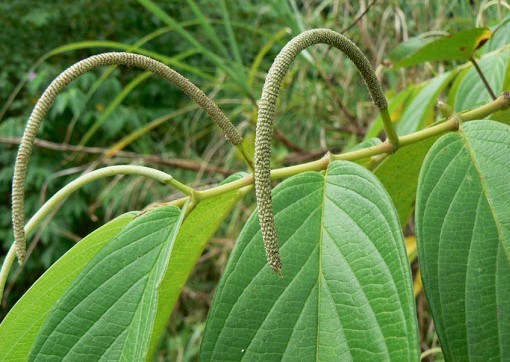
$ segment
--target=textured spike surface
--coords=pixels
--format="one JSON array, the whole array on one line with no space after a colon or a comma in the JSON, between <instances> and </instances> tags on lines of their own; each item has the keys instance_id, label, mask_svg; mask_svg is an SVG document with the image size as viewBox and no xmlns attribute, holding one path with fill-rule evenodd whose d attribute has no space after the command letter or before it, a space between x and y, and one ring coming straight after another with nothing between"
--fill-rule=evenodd
<instances>
[{"instance_id":1,"label":"textured spike surface","mask_svg":"<svg viewBox=\"0 0 510 362\"><path fill-rule=\"evenodd\" d=\"M162 63L146 56L132 53L118 52L110 52L89 57L71 66L54 79L39 99L30 116L20 145L15 165L12 192L13 224L16 247L16 252L19 262L23 264L26 250L24 226L25 222L24 199L24 185L29 161L32 151L32 146L39 128L49 109L59 93L76 78L85 73L103 66L116 65L124 65L130 67L136 67L150 71L173 84L205 110L224 132L227 139L235 145L242 143L242 138L234 126L212 100L207 97L203 92L186 78Z\"/></svg>"},{"instance_id":2,"label":"textured spike surface","mask_svg":"<svg viewBox=\"0 0 510 362\"><path fill-rule=\"evenodd\" d=\"M337 48L347 55L362 75L373 101L379 109L387 109L387 103L381 86L370 63L358 47L347 38L341 34L328 29L315 29L306 31L292 39L279 53L270 69L264 85L259 106L256 134L255 169L255 181L257 202L259 209L259 216L268 262L275 272L280 273L281 265L279 247L274 220L271 198L270 163L273 126L276 104L281 84L292 62L300 52L312 45L319 44L326 44Z\"/></svg>"}]
</instances>

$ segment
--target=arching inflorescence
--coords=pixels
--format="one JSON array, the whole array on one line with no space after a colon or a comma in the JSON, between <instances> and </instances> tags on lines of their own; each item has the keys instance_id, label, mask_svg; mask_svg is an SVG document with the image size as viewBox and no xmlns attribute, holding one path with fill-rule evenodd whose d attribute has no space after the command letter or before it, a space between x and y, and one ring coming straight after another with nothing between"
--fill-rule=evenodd
<instances>
[{"instance_id":1,"label":"arching inflorescence","mask_svg":"<svg viewBox=\"0 0 510 362\"><path fill-rule=\"evenodd\" d=\"M280 275L282 266L271 200L271 183L270 166L273 126L276 104L282 81L288 70L290 65L300 52L312 45L319 44L326 44L337 48L349 57L361 74L368 89L374 104L387 116L387 102L380 84L370 63L358 47L347 38L341 34L328 29L315 29L306 31L292 39L281 51L276 58L269 71L263 89L259 107L256 131L255 154L255 184L259 218L268 262L271 268ZM398 139L392 135L396 132L385 122L386 131L391 138L396 140L394 147L398 146Z\"/></svg>"}]
</instances>

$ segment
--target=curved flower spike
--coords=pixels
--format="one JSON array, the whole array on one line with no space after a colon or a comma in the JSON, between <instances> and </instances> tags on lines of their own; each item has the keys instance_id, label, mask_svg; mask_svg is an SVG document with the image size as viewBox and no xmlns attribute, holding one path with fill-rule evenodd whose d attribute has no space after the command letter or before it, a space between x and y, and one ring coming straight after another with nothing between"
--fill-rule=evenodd
<instances>
[{"instance_id":1,"label":"curved flower spike","mask_svg":"<svg viewBox=\"0 0 510 362\"><path fill-rule=\"evenodd\" d=\"M357 46L340 33L327 29L315 29L306 31L292 39L280 52L273 63L266 78L259 106L256 134L255 149L255 183L257 203L259 210L259 218L268 262L271 268L280 275L282 266L274 219L271 197L270 163L273 126L276 104L282 81L288 70L291 63L303 49L315 44L323 43L337 48L347 55L357 68L361 74L373 101L380 110L385 120L386 133L394 147L398 147L398 140L387 111L387 102L380 84L370 63Z\"/></svg>"},{"instance_id":2,"label":"curved flower spike","mask_svg":"<svg viewBox=\"0 0 510 362\"><path fill-rule=\"evenodd\" d=\"M202 91L187 79L169 67L160 62L146 56L132 53L118 52L110 52L89 57L71 66L54 79L39 99L30 116L20 145L15 164L12 191L12 211L14 234L16 246L16 253L19 263L23 264L26 251L26 247L24 225L25 221L24 198L24 186L29 159L32 151L32 146L38 130L48 110L57 96L68 84L81 75L102 66L113 65L121 65L137 67L152 72L176 86L198 104L218 125L224 132L229 141L242 149L242 138L234 126L212 100L205 95Z\"/></svg>"}]
</instances>

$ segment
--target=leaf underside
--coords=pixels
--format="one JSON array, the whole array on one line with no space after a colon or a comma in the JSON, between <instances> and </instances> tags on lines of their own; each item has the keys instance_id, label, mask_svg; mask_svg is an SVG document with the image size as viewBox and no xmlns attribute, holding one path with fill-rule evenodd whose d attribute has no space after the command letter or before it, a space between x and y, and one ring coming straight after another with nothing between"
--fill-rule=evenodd
<instances>
[{"instance_id":1,"label":"leaf underside","mask_svg":"<svg viewBox=\"0 0 510 362\"><path fill-rule=\"evenodd\" d=\"M419 182L416 213L416 224L420 265L424 287L444 354L448 360L505 360L510 358L510 268L509 260L510 242L510 188L510 127L491 121L474 121L462 125L459 133L446 134L432 147L424 163Z\"/></svg>"},{"instance_id":2,"label":"leaf underside","mask_svg":"<svg viewBox=\"0 0 510 362\"><path fill-rule=\"evenodd\" d=\"M184 213L175 206L167 206L152 210L136 218L130 223L92 259L57 303L43 325L30 355L30 360L97 360L101 359L114 360L140 360L145 359L155 316L158 298L158 287L167 265L171 250Z\"/></svg>"},{"instance_id":3,"label":"leaf underside","mask_svg":"<svg viewBox=\"0 0 510 362\"><path fill-rule=\"evenodd\" d=\"M62 257L38 279L9 312L0 325L0 361L26 361L39 332L52 307L63 294L74 279L99 250L125 227L134 217L136 213L128 213L120 216L99 228L83 239Z\"/></svg>"},{"instance_id":4,"label":"leaf underside","mask_svg":"<svg viewBox=\"0 0 510 362\"><path fill-rule=\"evenodd\" d=\"M179 230L172 252L170 262L162 280L159 291L158 306L149 348L148 356L153 356L157 349L160 337L164 332L169 318L181 292L189 276L193 270L209 239L220 226L235 205L248 191L248 190L237 190L201 201L187 216ZM222 184L234 181L244 177L247 173L239 172L227 178Z\"/></svg>"},{"instance_id":5,"label":"leaf underside","mask_svg":"<svg viewBox=\"0 0 510 362\"><path fill-rule=\"evenodd\" d=\"M325 175L313 172L304 173L285 180L274 190L273 201L283 263L283 279L279 278L266 264L257 213L253 214L241 234L219 286L209 315L201 351L202 360L350 360L372 360L377 359L416 360L419 354L416 319L409 267L398 217L388 195L375 177L361 166L345 161L338 161L330 164Z\"/></svg>"}]
</instances>

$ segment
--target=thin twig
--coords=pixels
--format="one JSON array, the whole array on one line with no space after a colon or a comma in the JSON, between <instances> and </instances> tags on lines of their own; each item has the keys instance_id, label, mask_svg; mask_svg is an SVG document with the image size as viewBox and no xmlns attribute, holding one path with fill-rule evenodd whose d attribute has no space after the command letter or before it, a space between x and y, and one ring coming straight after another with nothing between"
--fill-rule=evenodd
<instances>
[{"instance_id":1,"label":"thin twig","mask_svg":"<svg viewBox=\"0 0 510 362\"><path fill-rule=\"evenodd\" d=\"M490 86L481 69L475 60L474 57L471 57L470 60L481 79L485 87L491 96L494 101L495 99L496 101L497 97Z\"/></svg>"},{"instance_id":2,"label":"thin twig","mask_svg":"<svg viewBox=\"0 0 510 362\"><path fill-rule=\"evenodd\" d=\"M359 21L367 14L370 9L377 1L378 0L373 0L360 15L356 18L354 20L352 23L340 31L340 33L344 33L346 32L356 25L358 21Z\"/></svg>"},{"instance_id":3,"label":"thin twig","mask_svg":"<svg viewBox=\"0 0 510 362\"><path fill-rule=\"evenodd\" d=\"M192 160L184 159L165 159L156 155L142 155L134 152L118 151L115 156L138 159L144 162L166 165L175 168L198 171L203 170L210 172L226 175L230 175L234 173L234 171L216 166L206 165L204 163ZM103 148L97 147L77 146L68 144L56 143L39 139L35 139L34 145L43 148L59 151L65 151L80 152L94 154L107 154L110 150ZM21 138L8 137L0 136L0 143L17 145L21 143Z\"/></svg>"},{"instance_id":4,"label":"thin twig","mask_svg":"<svg viewBox=\"0 0 510 362\"><path fill-rule=\"evenodd\" d=\"M294 152L304 152L304 149L290 141L282 132L275 128L274 133L274 137L281 143L290 150Z\"/></svg>"}]
</instances>

